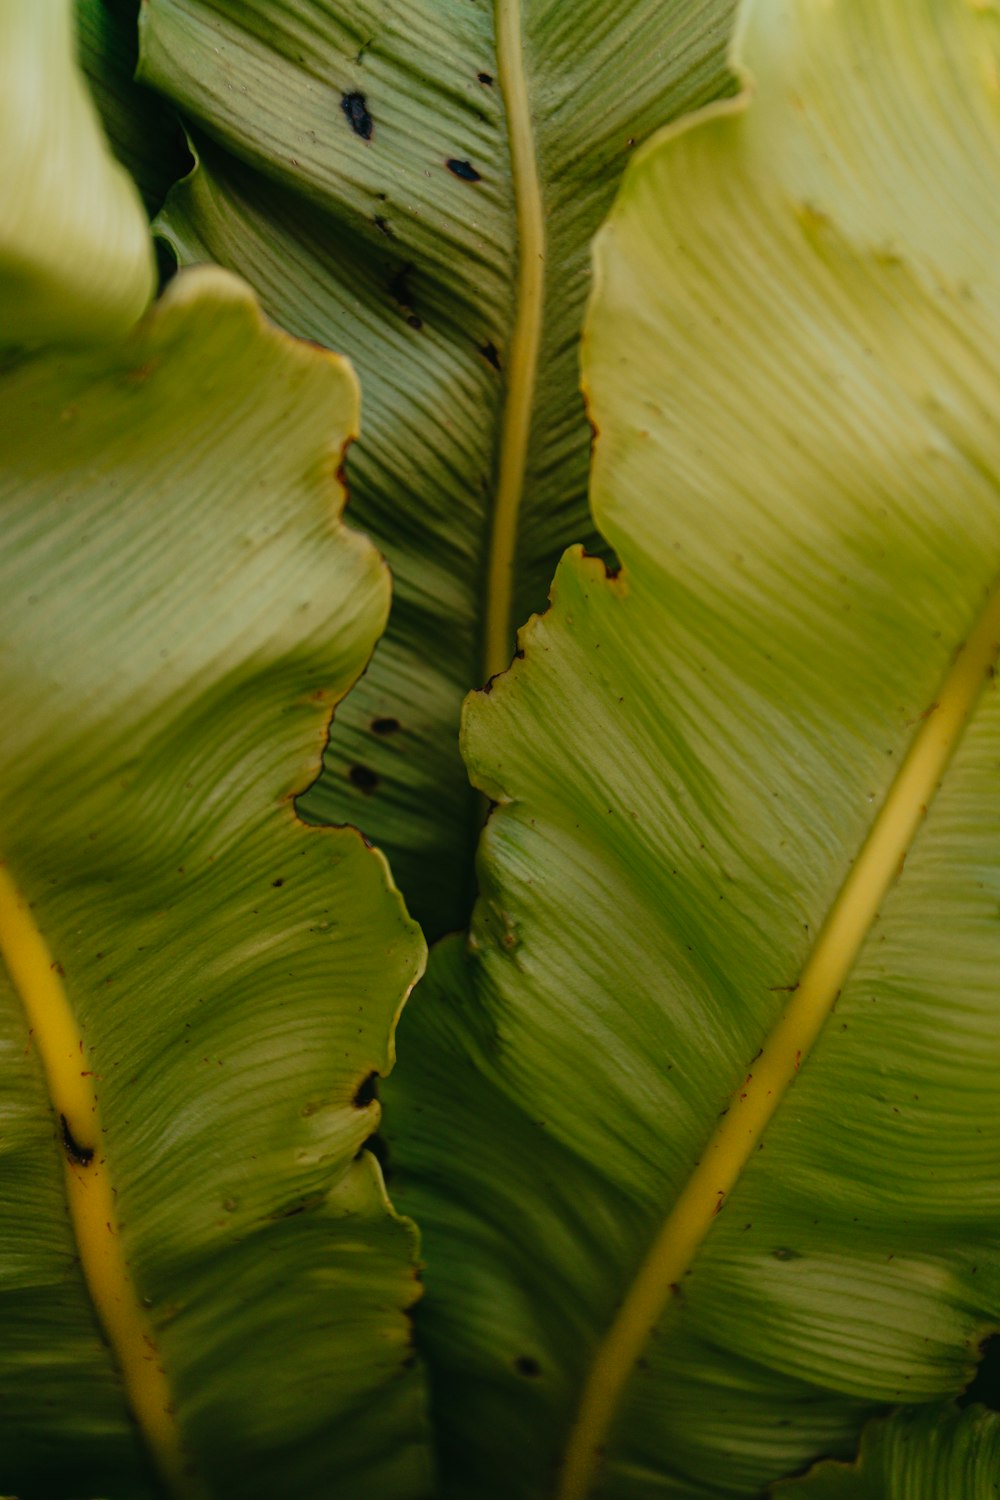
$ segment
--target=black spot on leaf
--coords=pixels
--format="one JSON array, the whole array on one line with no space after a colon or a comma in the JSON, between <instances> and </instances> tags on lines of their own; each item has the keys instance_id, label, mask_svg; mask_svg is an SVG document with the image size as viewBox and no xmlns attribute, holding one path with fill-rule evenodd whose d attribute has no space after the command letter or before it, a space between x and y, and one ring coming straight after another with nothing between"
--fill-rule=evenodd
<instances>
[{"instance_id":1,"label":"black spot on leaf","mask_svg":"<svg viewBox=\"0 0 1000 1500\"><path fill-rule=\"evenodd\" d=\"M480 352L487 361L498 371L502 368L501 367L498 351L492 341L488 341L487 343L480 347Z\"/></svg>"},{"instance_id":2,"label":"black spot on leaf","mask_svg":"<svg viewBox=\"0 0 1000 1500\"><path fill-rule=\"evenodd\" d=\"M349 777L354 786L367 795L373 794L379 785L379 778L376 772L370 768L363 765L353 765L349 771Z\"/></svg>"},{"instance_id":3,"label":"black spot on leaf","mask_svg":"<svg viewBox=\"0 0 1000 1500\"><path fill-rule=\"evenodd\" d=\"M341 107L354 133L363 139L367 140L371 139L373 131L373 119L367 108L365 94L358 92L351 92L343 94L341 101Z\"/></svg>"},{"instance_id":4,"label":"black spot on leaf","mask_svg":"<svg viewBox=\"0 0 1000 1500\"><path fill-rule=\"evenodd\" d=\"M449 158L446 162L447 169L462 180L472 183L481 181L481 175L468 160Z\"/></svg>"},{"instance_id":5,"label":"black spot on leaf","mask_svg":"<svg viewBox=\"0 0 1000 1500\"><path fill-rule=\"evenodd\" d=\"M389 284L389 291L394 301L402 307L412 307L412 290L410 284L410 278L414 271L413 263L406 263L396 273Z\"/></svg>"},{"instance_id":6,"label":"black spot on leaf","mask_svg":"<svg viewBox=\"0 0 1000 1500\"><path fill-rule=\"evenodd\" d=\"M478 81L483 84L489 86L493 84L494 80L492 75L484 71L480 71L477 75Z\"/></svg>"},{"instance_id":7,"label":"black spot on leaf","mask_svg":"<svg viewBox=\"0 0 1000 1500\"><path fill-rule=\"evenodd\" d=\"M399 720L393 717L380 717L372 720L370 728L375 734L383 736L398 732L401 727Z\"/></svg>"},{"instance_id":8,"label":"black spot on leaf","mask_svg":"<svg viewBox=\"0 0 1000 1500\"><path fill-rule=\"evenodd\" d=\"M537 1360L527 1355L519 1355L514 1362L514 1367L519 1375L531 1379L538 1378L541 1373L541 1368Z\"/></svg>"}]
</instances>

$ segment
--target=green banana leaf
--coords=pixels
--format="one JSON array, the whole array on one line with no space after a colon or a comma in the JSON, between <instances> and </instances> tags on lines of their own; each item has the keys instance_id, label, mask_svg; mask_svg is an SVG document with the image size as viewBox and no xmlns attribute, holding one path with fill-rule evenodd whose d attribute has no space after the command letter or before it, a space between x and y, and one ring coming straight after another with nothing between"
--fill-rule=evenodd
<instances>
[{"instance_id":1,"label":"green banana leaf","mask_svg":"<svg viewBox=\"0 0 1000 1500\"><path fill-rule=\"evenodd\" d=\"M53 342L66 343L118 337L139 317L154 291L154 264L146 217L132 179L110 154L94 104L75 63L73 0L6 0L0 15L0 130L4 169L0 177L0 348Z\"/></svg>"},{"instance_id":2,"label":"green banana leaf","mask_svg":"<svg viewBox=\"0 0 1000 1500\"><path fill-rule=\"evenodd\" d=\"M857 1463L850 1466L833 1463L822 1463L805 1478L774 1487L774 1500L947 1500L947 1496L968 1500L995 1500L1000 1472L1000 1416L977 1405L962 1411L948 1408L933 1412L919 1410L901 1413L888 1420L874 1422L865 1430Z\"/></svg>"},{"instance_id":3,"label":"green banana leaf","mask_svg":"<svg viewBox=\"0 0 1000 1500\"><path fill-rule=\"evenodd\" d=\"M592 486L594 520L624 564L617 577L576 548L560 564L549 610L521 631L519 660L468 704L464 748L474 781L496 804L480 846L480 897L468 942L441 945L399 1041L407 1065L384 1093L394 1201L421 1222L429 1277L418 1324L430 1367L446 1497L549 1500L751 1497L823 1456L850 1457L866 1416L952 1397L972 1378L982 1338L1000 1325L1000 922L1000 705L994 673L1000 634L999 16L959 0L761 0L743 8L738 54L744 89L638 152L596 250L595 294L585 330L584 375L597 436Z\"/></svg>"},{"instance_id":4,"label":"green banana leaf","mask_svg":"<svg viewBox=\"0 0 1000 1500\"><path fill-rule=\"evenodd\" d=\"M653 128L719 93L733 0L524 0L489 5L461 0L237 0L151 0L142 10L141 77L173 98L190 124L200 167L172 196L158 224L182 262L210 259L239 271L257 288L270 315L296 333L351 352L364 390L364 436L347 461L353 516L386 553L396 580L392 620L368 673L337 718L321 782L301 804L310 819L357 822L387 853L413 911L432 937L466 922L472 897L472 856L483 814L458 757L457 736L461 699L510 661L515 626L543 604L555 562L566 544L584 539L597 546L585 499L590 432L578 388L578 337L589 277L589 244L635 147Z\"/></svg>"},{"instance_id":5,"label":"green banana leaf","mask_svg":"<svg viewBox=\"0 0 1000 1500\"><path fill-rule=\"evenodd\" d=\"M331 708L360 674L388 613L388 572L370 543L340 525L337 468L357 421L358 389L349 365L266 326L250 291L222 270L186 272L124 343L8 360L1 375L0 669L5 716L0 783L0 1042L4 1071L0 1150L0 1487L27 1500L344 1496L421 1500L430 1492L422 1380L414 1365L407 1313L417 1295L414 1229L390 1209L376 1162L362 1147L379 1120L372 1079L392 1067L394 1021L423 963L423 942L389 879L384 859L353 830L310 830L295 817L291 798L315 773Z\"/></svg>"},{"instance_id":6,"label":"green banana leaf","mask_svg":"<svg viewBox=\"0 0 1000 1500\"><path fill-rule=\"evenodd\" d=\"M74 0L81 67L92 90L112 148L138 185L150 216L159 210L170 186L190 169L191 161L175 110L158 96L133 81L138 51L137 26L139 0Z\"/></svg>"}]
</instances>

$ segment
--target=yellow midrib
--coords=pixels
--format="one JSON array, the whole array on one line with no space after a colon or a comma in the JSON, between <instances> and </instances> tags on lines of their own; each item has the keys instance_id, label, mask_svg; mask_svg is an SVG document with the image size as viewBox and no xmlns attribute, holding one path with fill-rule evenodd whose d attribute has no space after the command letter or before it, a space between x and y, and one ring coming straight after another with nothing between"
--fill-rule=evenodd
<instances>
[{"instance_id":1,"label":"yellow midrib","mask_svg":"<svg viewBox=\"0 0 1000 1500\"><path fill-rule=\"evenodd\" d=\"M131 1411L166 1486L178 1500L200 1500L205 1492L182 1449L172 1406L172 1394L158 1358L153 1328L139 1297L125 1261L118 1225L115 1197L103 1152L97 1096L83 1038L55 962L27 904L6 866L0 863L0 954L25 1011L31 1041L41 1062L61 1142L66 1195L81 1267L93 1304L117 1364Z\"/></svg>"},{"instance_id":2,"label":"yellow midrib","mask_svg":"<svg viewBox=\"0 0 1000 1500\"><path fill-rule=\"evenodd\" d=\"M1000 583L996 585L972 634L956 656L932 711L924 720L817 939L789 1005L768 1038L664 1222L592 1363L567 1445L556 1500L586 1500L598 1472L602 1451L625 1385L670 1296L690 1266L715 1217L726 1202L797 1071L821 1031L933 797L1000 651Z\"/></svg>"},{"instance_id":3,"label":"yellow midrib","mask_svg":"<svg viewBox=\"0 0 1000 1500\"><path fill-rule=\"evenodd\" d=\"M488 561L483 639L483 672L486 679L507 668L512 654L512 603L518 527L532 417L543 313L545 240L544 220L524 62L520 0L496 0L495 9L498 78L505 105L515 198L518 246L515 320L505 368L506 385Z\"/></svg>"}]
</instances>

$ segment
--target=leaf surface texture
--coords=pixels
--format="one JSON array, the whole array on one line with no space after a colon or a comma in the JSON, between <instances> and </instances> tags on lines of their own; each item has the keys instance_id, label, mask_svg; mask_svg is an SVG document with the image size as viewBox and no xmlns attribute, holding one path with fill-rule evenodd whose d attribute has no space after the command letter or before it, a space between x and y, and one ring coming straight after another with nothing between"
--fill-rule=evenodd
<instances>
[{"instance_id":1,"label":"leaf surface texture","mask_svg":"<svg viewBox=\"0 0 1000 1500\"><path fill-rule=\"evenodd\" d=\"M29 0L9 0L0 19L0 348L51 343L67 344L122 335L142 312L154 290L154 264L146 217L133 181L112 156L95 107L76 65L73 0L53 0L40 6Z\"/></svg>"},{"instance_id":2,"label":"leaf surface texture","mask_svg":"<svg viewBox=\"0 0 1000 1500\"><path fill-rule=\"evenodd\" d=\"M0 1139L0 1409L3 1432L0 1484L27 1500L98 1493L112 1500L344 1493L424 1500L429 1489L420 1377L412 1366L407 1310L416 1296L413 1229L390 1210L375 1161L361 1149L379 1119L369 1080L392 1067L394 1020L422 964L423 945L378 855L352 830L309 830L294 815L293 795L315 771L330 710L362 670L388 611L388 571L369 543L340 525L337 468L357 419L357 383L344 360L302 346L265 324L249 289L217 269L184 274L124 344L18 360L3 372L0 668L6 712L0 781L0 1049L6 1078Z\"/></svg>"},{"instance_id":3,"label":"leaf surface texture","mask_svg":"<svg viewBox=\"0 0 1000 1500\"><path fill-rule=\"evenodd\" d=\"M560 564L549 610L520 633L522 659L468 706L464 747L475 783L497 803L480 846L480 900L468 944L443 945L401 1038L411 1069L386 1095L394 1193L425 1229L430 1284L421 1327L433 1374L448 1496L747 1498L826 1453L849 1456L870 1411L954 1395L970 1380L980 1339L998 1322L997 1016L1000 711L992 671L1000 636L998 208L997 15L963 3L765 0L745 7L739 48L745 91L657 138L636 157L596 250L596 287L585 334L585 381L596 430L593 518L625 566L618 577L574 550Z\"/></svg>"},{"instance_id":4,"label":"leaf surface texture","mask_svg":"<svg viewBox=\"0 0 1000 1500\"><path fill-rule=\"evenodd\" d=\"M997 1492L997 1476L1000 1471L1000 1418L995 1411L976 1406L960 1411L947 1407L938 1412L919 1408L870 1425L865 1432L856 1464L821 1463L806 1478L775 1487L774 1500L933 1500L946 1496L961 1496L965 1500L992 1500Z\"/></svg>"},{"instance_id":5,"label":"leaf surface texture","mask_svg":"<svg viewBox=\"0 0 1000 1500\"><path fill-rule=\"evenodd\" d=\"M725 87L723 56L733 9L728 0L648 0L633 4L444 0L206 4L201 0L155 0L143 9L143 76L175 99L191 126L201 166L173 195L159 224L183 261L209 258L239 270L258 288L271 315L294 332L352 352L364 389L364 436L349 458L352 516L379 543L394 570L395 592L390 628L361 686L338 716L321 781L302 804L311 818L358 822L387 852L412 909L431 936L466 923L471 897L471 861L482 805L470 792L455 742L462 697L510 660L515 625L543 603L556 558L572 540L598 544L584 501L590 435L578 389L578 337L589 276L589 244L635 145L656 126Z\"/></svg>"}]
</instances>

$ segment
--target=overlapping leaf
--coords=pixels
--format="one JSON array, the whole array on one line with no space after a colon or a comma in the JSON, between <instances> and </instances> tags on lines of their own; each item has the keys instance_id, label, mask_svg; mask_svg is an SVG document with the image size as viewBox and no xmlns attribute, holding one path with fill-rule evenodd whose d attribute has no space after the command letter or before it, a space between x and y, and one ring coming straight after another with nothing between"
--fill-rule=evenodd
<instances>
[{"instance_id":1,"label":"overlapping leaf","mask_svg":"<svg viewBox=\"0 0 1000 1500\"><path fill-rule=\"evenodd\" d=\"M102 133L97 112L75 64L73 0L54 0L41 6L29 0L9 0L0 17L0 130L4 168L0 181L0 348L54 342L67 343L120 336L141 313L153 291L153 259L145 216L133 181L113 159Z\"/></svg>"},{"instance_id":2,"label":"overlapping leaf","mask_svg":"<svg viewBox=\"0 0 1000 1500\"><path fill-rule=\"evenodd\" d=\"M775 1500L873 1500L941 1500L952 1495L967 1500L992 1500L997 1493L1000 1470L1000 1417L993 1411L972 1407L962 1411L944 1407L940 1412L919 1409L901 1413L889 1420L872 1423L864 1435L857 1464L822 1463L806 1478L775 1487Z\"/></svg>"},{"instance_id":3,"label":"overlapping leaf","mask_svg":"<svg viewBox=\"0 0 1000 1500\"><path fill-rule=\"evenodd\" d=\"M390 629L363 683L338 715L322 781L303 804L310 817L358 822L386 850L413 910L432 935L465 922L471 897L471 855L481 816L456 749L459 707L464 694L509 661L515 625L543 603L555 560L568 542L594 538L584 500L590 436L578 390L578 333L588 281L589 243L637 141L682 110L712 97L724 84L723 56L732 0L650 0L630 5L501 0L496 7L460 0L206 4L201 0L152 0L143 13L142 76L173 97L194 126L200 169L173 197L160 224L183 261L209 258L238 269L258 288L270 313L292 331L352 352L364 389L365 433L349 460L353 517L380 543L393 569L396 590Z\"/></svg>"},{"instance_id":4,"label":"overlapping leaf","mask_svg":"<svg viewBox=\"0 0 1000 1500\"><path fill-rule=\"evenodd\" d=\"M353 830L309 830L296 819L291 798L314 774L330 709L360 673L388 613L388 572L368 542L339 525L336 471L358 413L351 368L266 326L249 291L224 272L189 272L122 345L10 362L2 375L0 653L5 722L0 775L3 1107L0 1123L0 1487L27 1500L97 1494L119 1500L171 1493L187 1497L353 1494L420 1500L429 1492L422 1395L405 1314L416 1294L412 1229L389 1209L376 1163L361 1149L379 1117L368 1080L392 1066L394 1020L422 962L422 943L377 855ZM93 1193L108 1181L107 1221Z\"/></svg>"},{"instance_id":5,"label":"overlapping leaf","mask_svg":"<svg viewBox=\"0 0 1000 1500\"><path fill-rule=\"evenodd\" d=\"M476 783L499 804L486 829L471 944L442 947L402 1037L409 1066L386 1100L396 1199L421 1219L430 1274L424 1328L449 1497L746 1497L825 1454L850 1455L867 1412L952 1395L970 1378L981 1337L1000 1321L998 906L1000 703L991 673L1000 639L1000 365L998 21L994 10L954 0L758 0L744 11L745 93L654 141L633 165L600 243L584 365L598 434L592 495L596 522L625 564L618 578L575 551L559 567L551 610L521 633L522 659L469 707L464 748Z\"/></svg>"}]
</instances>

